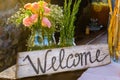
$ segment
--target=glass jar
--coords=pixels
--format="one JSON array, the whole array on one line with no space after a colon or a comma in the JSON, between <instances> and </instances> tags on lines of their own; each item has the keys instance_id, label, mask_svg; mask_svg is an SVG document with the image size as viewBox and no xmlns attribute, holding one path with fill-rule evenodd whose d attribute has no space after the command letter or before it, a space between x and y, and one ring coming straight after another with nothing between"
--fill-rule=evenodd
<instances>
[{"instance_id":1,"label":"glass jar","mask_svg":"<svg viewBox=\"0 0 120 80\"><path fill-rule=\"evenodd\" d=\"M75 39L74 38L70 39L64 38L66 39L59 39L58 45L60 46L58 47L65 47L72 46L76 46L75 41Z\"/></svg>"},{"instance_id":2,"label":"glass jar","mask_svg":"<svg viewBox=\"0 0 120 80\"><path fill-rule=\"evenodd\" d=\"M30 51L35 50L39 50L43 49L54 48L56 44L55 37L54 39L54 34L43 34L41 30L32 30L31 34L28 40L27 47L28 45L28 50Z\"/></svg>"},{"instance_id":3,"label":"glass jar","mask_svg":"<svg viewBox=\"0 0 120 80\"><path fill-rule=\"evenodd\" d=\"M109 26L108 29L108 40L109 50L111 55L112 61L119 63L120 63L120 14L111 14L110 12L110 19L114 19L115 20L110 20L109 23L110 25L112 21L113 22L112 26ZM111 22L110 23L110 21L111 21Z\"/></svg>"}]
</instances>

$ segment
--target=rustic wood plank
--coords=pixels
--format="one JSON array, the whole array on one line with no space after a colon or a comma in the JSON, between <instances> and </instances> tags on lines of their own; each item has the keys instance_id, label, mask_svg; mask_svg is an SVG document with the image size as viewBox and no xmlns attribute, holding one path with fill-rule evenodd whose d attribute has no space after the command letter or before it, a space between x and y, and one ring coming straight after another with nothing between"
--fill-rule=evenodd
<instances>
[{"instance_id":1,"label":"rustic wood plank","mask_svg":"<svg viewBox=\"0 0 120 80\"><path fill-rule=\"evenodd\" d=\"M108 49L108 45L106 44L100 44L96 45L86 45L70 47L62 48L53 49L49 50L50 49L37 51L25 52L19 53L17 63L17 73L16 77L19 78L21 78L35 76L49 74L63 72L67 71L71 71L80 69L84 69L90 67L99 66L104 65L110 63L110 58Z\"/></svg>"},{"instance_id":2,"label":"rustic wood plank","mask_svg":"<svg viewBox=\"0 0 120 80\"><path fill-rule=\"evenodd\" d=\"M17 79L15 78L16 70L16 65L13 66L7 69L0 73L0 78L11 79Z\"/></svg>"}]
</instances>

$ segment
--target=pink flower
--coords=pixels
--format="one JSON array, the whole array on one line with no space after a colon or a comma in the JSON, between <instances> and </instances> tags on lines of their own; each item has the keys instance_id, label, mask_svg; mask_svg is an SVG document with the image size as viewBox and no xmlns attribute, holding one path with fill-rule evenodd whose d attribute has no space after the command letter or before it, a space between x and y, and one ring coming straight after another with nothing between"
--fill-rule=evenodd
<instances>
[{"instance_id":1,"label":"pink flower","mask_svg":"<svg viewBox=\"0 0 120 80\"><path fill-rule=\"evenodd\" d=\"M51 26L51 22L47 19L49 18L43 17L42 20L42 26L50 28Z\"/></svg>"},{"instance_id":2,"label":"pink flower","mask_svg":"<svg viewBox=\"0 0 120 80\"><path fill-rule=\"evenodd\" d=\"M27 17L23 19L23 25L28 27L32 25L33 24L31 18L29 17Z\"/></svg>"},{"instance_id":3,"label":"pink flower","mask_svg":"<svg viewBox=\"0 0 120 80\"><path fill-rule=\"evenodd\" d=\"M45 14L46 14L50 13L50 8L46 7L44 7Z\"/></svg>"},{"instance_id":4,"label":"pink flower","mask_svg":"<svg viewBox=\"0 0 120 80\"><path fill-rule=\"evenodd\" d=\"M37 14L33 14L30 18L33 23L36 23L38 20L38 15Z\"/></svg>"},{"instance_id":5,"label":"pink flower","mask_svg":"<svg viewBox=\"0 0 120 80\"><path fill-rule=\"evenodd\" d=\"M35 22L36 23L38 19L38 15L36 14L34 14L29 17L24 18L23 20L23 24L28 27L28 26L32 26Z\"/></svg>"}]
</instances>

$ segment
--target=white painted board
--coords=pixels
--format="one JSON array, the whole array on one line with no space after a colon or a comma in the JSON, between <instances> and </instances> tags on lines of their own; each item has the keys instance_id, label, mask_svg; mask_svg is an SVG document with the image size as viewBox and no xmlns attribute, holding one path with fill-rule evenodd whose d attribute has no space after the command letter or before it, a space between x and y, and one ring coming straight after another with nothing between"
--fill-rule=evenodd
<instances>
[{"instance_id":1,"label":"white painted board","mask_svg":"<svg viewBox=\"0 0 120 80\"><path fill-rule=\"evenodd\" d=\"M16 76L17 78L21 78L35 76L48 74L59 73L59 72L72 71L76 70L83 69L90 67L99 66L104 65L110 63L110 57L108 49L108 45L106 44L100 44L96 45L86 45L80 46L68 47L52 49L43 50L35 51L26 52L22 52L18 54L17 67L17 72Z\"/></svg>"},{"instance_id":2,"label":"white painted board","mask_svg":"<svg viewBox=\"0 0 120 80\"><path fill-rule=\"evenodd\" d=\"M5 80L10 80L8 79L12 80L16 79L16 74L15 76L16 70L16 65L11 66L10 68L3 70L5 71L0 72L0 80L1 80L2 77L2 80L4 79Z\"/></svg>"}]
</instances>

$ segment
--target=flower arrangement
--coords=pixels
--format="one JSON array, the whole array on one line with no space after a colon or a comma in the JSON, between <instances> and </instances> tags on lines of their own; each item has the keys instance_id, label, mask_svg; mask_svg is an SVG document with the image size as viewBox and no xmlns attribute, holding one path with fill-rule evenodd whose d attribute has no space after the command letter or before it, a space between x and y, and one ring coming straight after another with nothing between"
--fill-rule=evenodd
<instances>
[{"instance_id":1,"label":"flower arrangement","mask_svg":"<svg viewBox=\"0 0 120 80\"><path fill-rule=\"evenodd\" d=\"M43 46L51 47L56 44L54 36L54 34L58 26L59 27L61 25L63 17L63 11L61 7L57 5L48 4L47 2L43 1L37 1L39 2L29 3L25 4L24 7L25 8L20 8L19 11L18 11L12 16L8 19L8 22L11 23L21 24L21 23L26 27L24 28L29 28L31 30L31 34L27 42L28 50L33 50L33 47L36 47L36 49L40 49L44 47Z\"/></svg>"},{"instance_id":2,"label":"flower arrangement","mask_svg":"<svg viewBox=\"0 0 120 80\"><path fill-rule=\"evenodd\" d=\"M67 46L71 46L75 45L74 40L74 28L75 30L74 22L76 18L76 15L79 9L79 7L81 0L76 0L73 4L73 1L71 0L65 0L63 8L63 10L60 6L51 4L49 2L49 4L44 1L42 1L40 0L40 1L32 3L28 3L24 5L24 8L20 8L15 14L8 19L8 22L11 23L21 24L21 23L27 28L31 30L31 34L27 42L28 50L36 50L41 49L52 48L55 44L56 46L56 42L54 36L54 34L58 29L60 33L60 38L58 45L61 47Z\"/></svg>"}]
</instances>

